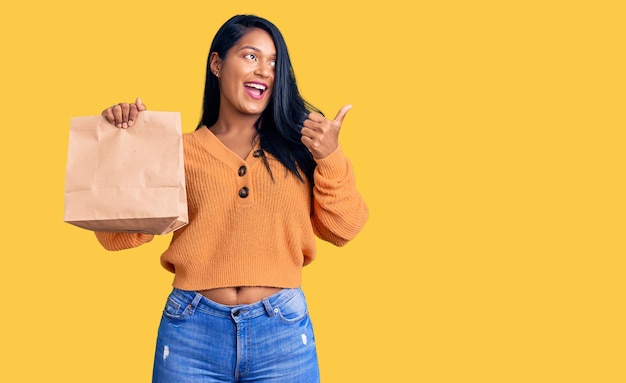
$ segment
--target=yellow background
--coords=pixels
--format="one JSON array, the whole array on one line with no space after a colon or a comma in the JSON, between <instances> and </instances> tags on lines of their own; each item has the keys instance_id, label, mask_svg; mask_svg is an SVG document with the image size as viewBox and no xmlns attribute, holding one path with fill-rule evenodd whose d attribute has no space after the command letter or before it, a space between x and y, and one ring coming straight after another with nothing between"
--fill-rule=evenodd
<instances>
[{"instance_id":1,"label":"yellow background","mask_svg":"<svg viewBox=\"0 0 626 383\"><path fill-rule=\"evenodd\" d=\"M192 131L199 119L206 57L213 34L227 18L237 13L254 13L271 19L285 34L303 96L331 116L346 103L353 103L341 133L342 146L355 165L360 190L370 206L371 219L359 237L340 250L320 243L319 259L304 270L304 289L310 301L324 382L626 382L625 282L626 230L624 167L626 79L624 72L625 13L620 1L386 1L382 2L204 1L110 1L22 1L3 5L0 12L2 137L0 152L2 168L2 209L0 373L1 382L149 382L156 329L172 277L157 262L169 239L168 235L138 249L118 253L103 251L91 233L62 222L65 167L69 122L71 116L96 114L109 105L141 96L151 110L181 111L184 131Z\"/></svg>"}]
</instances>

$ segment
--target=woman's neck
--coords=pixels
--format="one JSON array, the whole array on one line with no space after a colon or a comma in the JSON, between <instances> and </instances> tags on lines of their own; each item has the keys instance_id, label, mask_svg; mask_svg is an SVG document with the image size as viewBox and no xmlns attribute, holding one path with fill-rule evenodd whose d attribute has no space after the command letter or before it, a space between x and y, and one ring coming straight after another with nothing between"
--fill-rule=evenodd
<instances>
[{"instance_id":1,"label":"woman's neck","mask_svg":"<svg viewBox=\"0 0 626 383\"><path fill-rule=\"evenodd\" d=\"M240 157L245 159L253 148L258 138L255 124L258 117L256 116L249 118L227 118L220 115L216 123L209 128L213 133L223 144Z\"/></svg>"},{"instance_id":2,"label":"woman's neck","mask_svg":"<svg viewBox=\"0 0 626 383\"><path fill-rule=\"evenodd\" d=\"M260 114L245 114L233 108L227 108L222 104L219 111L218 119L213 126L209 127L214 134L232 135L230 134L239 135L237 134L247 135L256 134L256 129L255 125L260 117Z\"/></svg>"}]
</instances>

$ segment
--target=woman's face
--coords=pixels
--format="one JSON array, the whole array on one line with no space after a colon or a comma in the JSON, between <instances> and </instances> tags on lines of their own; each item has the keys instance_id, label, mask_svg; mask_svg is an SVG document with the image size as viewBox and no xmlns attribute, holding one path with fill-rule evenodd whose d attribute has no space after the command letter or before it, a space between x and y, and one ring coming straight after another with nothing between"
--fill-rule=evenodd
<instances>
[{"instance_id":1,"label":"woman's face","mask_svg":"<svg viewBox=\"0 0 626 383\"><path fill-rule=\"evenodd\" d=\"M260 115L268 105L274 84L276 56L276 50L272 39L266 31L255 28L246 33L239 42L228 50L226 56L222 61L215 53L212 64L213 72L217 71L221 94L220 103L220 108L233 109L241 113L249 115Z\"/></svg>"}]
</instances>

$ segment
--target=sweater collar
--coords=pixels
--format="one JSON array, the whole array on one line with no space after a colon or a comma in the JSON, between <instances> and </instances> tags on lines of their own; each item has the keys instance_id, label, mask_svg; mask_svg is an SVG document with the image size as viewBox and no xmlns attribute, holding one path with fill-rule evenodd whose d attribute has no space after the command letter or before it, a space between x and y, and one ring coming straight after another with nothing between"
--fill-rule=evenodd
<instances>
[{"instance_id":1,"label":"sweater collar","mask_svg":"<svg viewBox=\"0 0 626 383\"><path fill-rule=\"evenodd\" d=\"M215 134L205 126L191 133L208 152L234 169L237 169L241 166L251 162L254 157L253 155L256 150L260 149L260 142L256 143L245 159L243 159L223 144Z\"/></svg>"}]
</instances>

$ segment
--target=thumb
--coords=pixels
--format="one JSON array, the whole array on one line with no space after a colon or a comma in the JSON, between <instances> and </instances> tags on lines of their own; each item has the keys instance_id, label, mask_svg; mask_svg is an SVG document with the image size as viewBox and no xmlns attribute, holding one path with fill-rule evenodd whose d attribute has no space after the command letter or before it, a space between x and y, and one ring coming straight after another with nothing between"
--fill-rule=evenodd
<instances>
[{"instance_id":1,"label":"thumb","mask_svg":"<svg viewBox=\"0 0 626 383\"><path fill-rule=\"evenodd\" d=\"M333 121L335 123L340 127L347 113L352 107L353 106L349 104L340 109L338 113Z\"/></svg>"},{"instance_id":2,"label":"thumb","mask_svg":"<svg viewBox=\"0 0 626 383\"><path fill-rule=\"evenodd\" d=\"M139 111L144 111L148 108L143 103L140 97L137 97L135 103Z\"/></svg>"}]
</instances>

